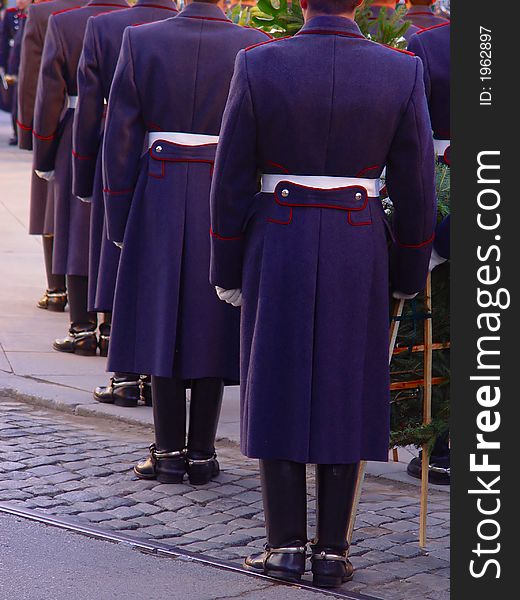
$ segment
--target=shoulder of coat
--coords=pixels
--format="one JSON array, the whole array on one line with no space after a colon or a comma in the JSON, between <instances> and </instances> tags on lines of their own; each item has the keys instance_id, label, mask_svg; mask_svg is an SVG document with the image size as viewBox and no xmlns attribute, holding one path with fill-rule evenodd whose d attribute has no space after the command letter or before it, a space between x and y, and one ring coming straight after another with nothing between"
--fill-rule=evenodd
<instances>
[{"instance_id":1,"label":"shoulder of coat","mask_svg":"<svg viewBox=\"0 0 520 600\"><path fill-rule=\"evenodd\" d=\"M450 21L446 21L448 22L438 24L436 25L421 29L415 34L417 35L421 35L427 32L452 25Z\"/></svg>"},{"instance_id":2,"label":"shoulder of coat","mask_svg":"<svg viewBox=\"0 0 520 600\"><path fill-rule=\"evenodd\" d=\"M247 53L248 52L252 50L268 44L272 44L278 42L280 42L286 40L291 39L292 36L288 36L279 38L272 38L270 35L270 39L265 40L265 41L254 44L244 49Z\"/></svg>"}]
</instances>

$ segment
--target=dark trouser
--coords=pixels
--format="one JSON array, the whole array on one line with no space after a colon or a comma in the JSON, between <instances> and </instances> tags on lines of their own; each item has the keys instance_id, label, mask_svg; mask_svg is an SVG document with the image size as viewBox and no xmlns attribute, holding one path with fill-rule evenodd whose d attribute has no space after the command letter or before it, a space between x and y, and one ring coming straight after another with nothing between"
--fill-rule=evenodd
<instances>
[{"instance_id":1,"label":"dark trouser","mask_svg":"<svg viewBox=\"0 0 520 600\"><path fill-rule=\"evenodd\" d=\"M260 460L260 471L268 545L274 548L304 545L307 541L307 519L306 468L305 464L282 460ZM341 553L347 549L347 535L354 498L359 463L340 465L316 465L317 515L316 535L314 541L314 547Z\"/></svg>"},{"instance_id":2,"label":"dark trouser","mask_svg":"<svg viewBox=\"0 0 520 600\"><path fill-rule=\"evenodd\" d=\"M65 291L66 287L65 276L61 275L56 275L52 273L52 261L54 241L54 236L44 235L42 238L44 258L48 290L53 291Z\"/></svg>"},{"instance_id":3,"label":"dark trouser","mask_svg":"<svg viewBox=\"0 0 520 600\"><path fill-rule=\"evenodd\" d=\"M163 451L177 451L186 448L186 382L177 378L157 377L152 375L152 390L155 437L157 449ZM224 386L222 379L212 378L192 380L189 428L187 447L190 454L195 458L209 458L215 453L214 445L221 406Z\"/></svg>"},{"instance_id":4,"label":"dark trouser","mask_svg":"<svg viewBox=\"0 0 520 600\"><path fill-rule=\"evenodd\" d=\"M97 315L94 313L89 313L87 307L88 283L88 278L85 276L67 275L66 279L70 312L70 317L71 327L78 330L84 330L95 329L97 325Z\"/></svg>"}]
</instances>

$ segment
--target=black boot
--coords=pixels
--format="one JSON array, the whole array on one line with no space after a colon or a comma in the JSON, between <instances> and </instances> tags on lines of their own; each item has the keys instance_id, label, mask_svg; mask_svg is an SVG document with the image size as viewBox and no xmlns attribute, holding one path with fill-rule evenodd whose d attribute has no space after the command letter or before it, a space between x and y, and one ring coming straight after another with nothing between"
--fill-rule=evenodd
<instances>
[{"instance_id":1,"label":"black boot","mask_svg":"<svg viewBox=\"0 0 520 600\"><path fill-rule=\"evenodd\" d=\"M65 307L67 303L67 294L65 290L51 290L47 289L37 304L37 308L44 309L55 312L64 312Z\"/></svg>"},{"instance_id":2,"label":"black boot","mask_svg":"<svg viewBox=\"0 0 520 600\"><path fill-rule=\"evenodd\" d=\"M223 380L215 378L206 378L193 380L191 394L189 428L187 452L187 471L191 485L204 485L217 476L220 470L215 451L215 439L221 407L224 387Z\"/></svg>"},{"instance_id":3,"label":"black boot","mask_svg":"<svg viewBox=\"0 0 520 600\"><path fill-rule=\"evenodd\" d=\"M73 325L70 329L67 336L61 339L56 339L53 343L53 348L60 352L72 353L84 356L95 356L97 352L97 347L98 345L95 328L90 325Z\"/></svg>"},{"instance_id":4,"label":"black boot","mask_svg":"<svg viewBox=\"0 0 520 600\"><path fill-rule=\"evenodd\" d=\"M140 396L140 382L138 377L134 375L128 375L116 373L111 379L108 386L96 387L94 393L94 399L102 403L114 404L123 407L133 407L137 406Z\"/></svg>"},{"instance_id":5,"label":"black boot","mask_svg":"<svg viewBox=\"0 0 520 600\"><path fill-rule=\"evenodd\" d=\"M260 460L260 470L267 535L267 543L263 553L249 556L243 563L246 569L288 581L299 582L305 570L307 532L306 527L306 464L282 460Z\"/></svg>"},{"instance_id":6,"label":"black boot","mask_svg":"<svg viewBox=\"0 0 520 600\"><path fill-rule=\"evenodd\" d=\"M65 275L55 275L52 271L53 250L54 242L54 236L48 235L42 236L42 242L47 283L47 290L37 304L39 308L57 312L63 312L67 302Z\"/></svg>"},{"instance_id":7,"label":"black boot","mask_svg":"<svg viewBox=\"0 0 520 600\"><path fill-rule=\"evenodd\" d=\"M181 483L186 471L185 445L186 441L186 389L185 384L181 379L152 376L153 413L156 443L150 446L150 457L139 462L134 468L135 475L143 479L156 479L162 483Z\"/></svg>"},{"instance_id":8,"label":"black boot","mask_svg":"<svg viewBox=\"0 0 520 600\"><path fill-rule=\"evenodd\" d=\"M141 402L146 406L152 406L152 394L151 377L148 375L140 375L141 397Z\"/></svg>"},{"instance_id":9,"label":"black boot","mask_svg":"<svg viewBox=\"0 0 520 600\"><path fill-rule=\"evenodd\" d=\"M154 443L149 447L150 453L149 457L139 462L134 468L134 473L141 479L157 480L161 483L182 483L185 472L185 451L158 451Z\"/></svg>"},{"instance_id":10,"label":"black boot","mask_svg":"<svg viewBox=\"0 0 520 600\"><path fill-rule=\"evenodd\" d=\"M347 537L354 498L359 467L359 463L339 465L317 465L316 470L317 505L317 518L316 537L311 547L312 551L311 561L314 585L322 587L338 587L343 583L351 580L353 576L353 567L347 557L348 546Z\"/></svg>"}]
</instances>

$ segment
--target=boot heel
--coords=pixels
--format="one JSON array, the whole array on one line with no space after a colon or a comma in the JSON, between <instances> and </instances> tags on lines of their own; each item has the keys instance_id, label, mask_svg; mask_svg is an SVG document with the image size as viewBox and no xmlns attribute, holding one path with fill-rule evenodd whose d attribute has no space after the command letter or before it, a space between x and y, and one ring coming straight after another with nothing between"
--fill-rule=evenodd
<instances>
[{"instance_id":1,"label":"boot heel","mask_svg":"<svg viewBox=\"0 0 520 600\"><path fill-rule=\"evenodd\" d=\"M99 353L101 357L107 357L108 355L109 343L109 337L105 336L100 336L99 343Z\"/></svg>"},{"instance_id":2,"label":"boot heel","mask_svg":"<svg viewBox=\"0 0 520 600\"><path fill-rule=\"evenodd\" d=\"M300 583L303 575L297 574L293 574L281 572L282 571L267 570L266 573L267 576L281 580L293 583Z\"/></svg>"},{"instance_id":3,"label":"boot heel","mask_svg":"<svg viewBox=\"0 0 520 600\"><path fill-rule=\"evenodd\" d=\"M331 588L340 587L344 581L342 577L333 576L329 575L313 574L313 585L318 586L316 587Z\"/></svg>"},{"instance_id":4,"label":"boot heel","mask_svg":"<svg viewBox=\"0 0 520 600\"><path fill-rule=\"evenodd\" d=\"M180 474L176 475L164 473L157 473L156 479L159 483L172 484L179 484L183 483L184 474Z\"/></svg>"}]
</instances>

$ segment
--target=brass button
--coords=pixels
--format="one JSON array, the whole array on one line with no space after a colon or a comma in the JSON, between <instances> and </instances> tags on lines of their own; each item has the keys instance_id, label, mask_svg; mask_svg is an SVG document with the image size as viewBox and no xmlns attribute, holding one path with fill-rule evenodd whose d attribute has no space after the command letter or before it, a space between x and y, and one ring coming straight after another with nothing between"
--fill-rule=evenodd
<instances>
[{"instance_id":1,"label":"brass button","mask_svg":"<svg viewBox=\"0 0 520 600\"><path fill-rule=\"evenodd\" d=\"M362 195L359 191L355 196L356 200L361 200L363 196Z\"/></svg>"},{"instance_id":2,"label":"brass button","mask_svg":"<svg viewBox=\"0 0 520 600\"><path fill-rule=\"evenodd\" d=\"M289 191L287 189L283 189L281 192L282 197L287 197L289 195Z\"/></svg>"},{"instance_id":3,"label":"brass button","mask_svg":"<svg viewBox=\"0 0 520 600\"><path fill-rule=\"evenodd\" d=\"M162 145L161 147L160 145L156 147L156 152L160 153L162 150Z\"/></svg>"}]
</instances>

